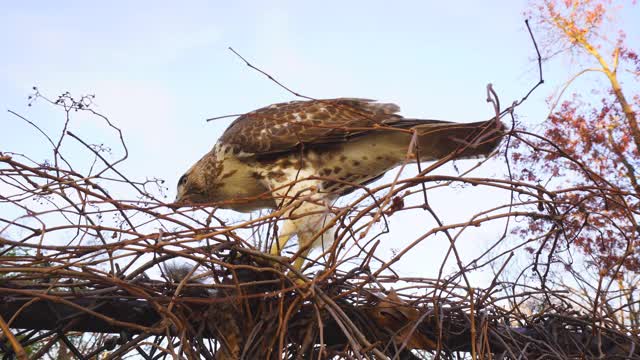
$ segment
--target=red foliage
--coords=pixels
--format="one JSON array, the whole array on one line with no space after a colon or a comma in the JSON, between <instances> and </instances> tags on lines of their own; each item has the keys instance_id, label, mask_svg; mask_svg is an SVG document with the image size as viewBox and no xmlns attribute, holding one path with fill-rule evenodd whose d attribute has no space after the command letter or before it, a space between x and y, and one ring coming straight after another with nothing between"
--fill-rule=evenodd
<instances>
[{"instance_id":1,"label":"red foliage","mask_svg":"<svg viewBox=\"0 0 640 360\"><path fill-rule=\"evenodd\" d=\"M560 232L568 245L581 250L599 271L611 274L620 266L634 272L640 272L640 246L638 239L640 229L637 223L640 207L640 188L637 177L640 165L638 129L636 120L640 106L640 94L628 96L619 85L618 74L624 69L637 90L640 62L637 52L624 46L624 34L620 32L612 49L601 32L611 1L575 0L552 1L544 0L532 13L553 32L550 36L562 39L581 55L595 62L607 81L606 86L589 93L575 94L555 108L543 126L541 137L528 137L519 142L518 150L510 156L520 171L517 176L520 180L540 183L556 192L553 209L550 205L544 209L554 215L547 220L533 220L517 231L520 235L541 237L545 232ZM609 56L603 55L603 51L610 52Z\"/></svg>"}]
</instances>

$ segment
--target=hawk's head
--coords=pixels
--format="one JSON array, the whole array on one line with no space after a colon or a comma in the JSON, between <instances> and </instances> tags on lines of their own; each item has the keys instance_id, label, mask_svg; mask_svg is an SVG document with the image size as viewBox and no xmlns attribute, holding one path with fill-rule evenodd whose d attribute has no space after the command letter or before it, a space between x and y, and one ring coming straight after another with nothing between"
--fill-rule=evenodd
<instances>
[{"instance_id":1,"label":"hawk's head","mask_svg":"<svg viewBox=\"0 0 640 360\"><path fill-rule=\"evenodd\" d=\"M222 168L221 164L216 159L214 154L208 153L191 167L178 181L177 190L177 195L175 201L176 204L195 204L213 202L218 200L216 195Z\"/></svg>"}]
</instances>

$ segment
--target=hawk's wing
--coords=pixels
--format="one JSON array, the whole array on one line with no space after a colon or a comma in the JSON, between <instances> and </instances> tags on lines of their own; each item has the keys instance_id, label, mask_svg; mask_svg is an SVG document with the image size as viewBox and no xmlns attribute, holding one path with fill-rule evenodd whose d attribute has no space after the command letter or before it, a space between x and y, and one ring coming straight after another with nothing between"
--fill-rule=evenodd
<instances>
[{"instance_id":1,"label":"hawk's wing","mask_svg":"<svg viewBox=\"0 0 640 360\"><path fill-rule=\"evenodd\" d=\"M304 101L298 101L276 104L256 110L241 116L230 125L220 139L221 143L231 146L241 152L251 154L261 154L276 153L291 150L301 144L308 144L312 145L341 142L355 136L362 135L372 130L374 126L386 125L406 127L415 125L414 121L405 120L398 114L399 108L396 104L380 103L366 99L344 98Z\"/></svg>"}]
</instances>

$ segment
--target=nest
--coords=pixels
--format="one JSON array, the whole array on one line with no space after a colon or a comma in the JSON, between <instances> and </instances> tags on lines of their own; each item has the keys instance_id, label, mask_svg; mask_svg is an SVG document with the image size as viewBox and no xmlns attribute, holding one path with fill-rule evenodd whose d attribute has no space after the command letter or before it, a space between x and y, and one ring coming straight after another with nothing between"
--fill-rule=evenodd
<instances>
[{"instance_id":1,"label":"nest","mask_svg":"<svg viewBox=\"0 0 640 360\"><path fill-rule=\"evenodd\" d=\"M0 316L11 321L13 327L29 330L17 334L25 347L47 337L47 333L64 335L76 332L117 333L119 337L104 337L100 351L115 350L106 358L117 358L131 351L143 351L151 358L157 353L174 352L177 357L215 359L254 359L349 358L361 356L380 358L420 359L415 352L453 359L460 353L475 353L480 357L533 358L633 358L640 356L634 339L623 333L594 323L593 318L570 311L553 311L523 319L490 303L482 303L487 294L475 293L474 302L469 301L470 293L453 302L452 297L438 298L437 293L447 291L446 284L430 283L431 291L420 297L403 296L392 290L385 292L371 286L371 273L365 268L356 268L349 272L318 273L315 278L303 282L295 280L264 260L232 247L215 254L224 258L234 254L228 271L216 271L214 284L203 284L203 280L192 280L184 274L193 272L187 268L171 269L180 282L153 281L142 275L132 279L111 276L109 280L88 272L73 273L55 267L41 268L39 273L48 273L48 281L35 285L32 280L16 276L0 281L2 296ZM380 277L376 283L396 283L397 279ZM11 354L12 349L6 341L2 351ZM511 325L524 320L523 326Z\"/></svg>"}]
</instances>

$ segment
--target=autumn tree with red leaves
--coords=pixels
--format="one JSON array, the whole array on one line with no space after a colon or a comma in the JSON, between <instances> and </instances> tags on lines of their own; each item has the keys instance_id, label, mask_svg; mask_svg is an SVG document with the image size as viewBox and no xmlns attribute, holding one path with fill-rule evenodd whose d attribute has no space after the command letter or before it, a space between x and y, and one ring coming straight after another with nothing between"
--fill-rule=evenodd
<instances>
[{"instance_id":1,"label":"autumn tree with red leaves","mask_svg":"<svg viewBox=\"0 0 640 360\"><path fill-rule=\"evenodd\" d=\"M621 29L613 39L610 35L615 13L637 9L633 7L626 8L607 0L545 0L532 6L531 14L546 35L546 58L565 56L584 67L567 80L555 95L549 98L550 114L539 129L523 132L517 150L510 154L518 169L515 176L522 180L537 182L554 194L553 205L542 197L537 204L540 211L548 212L549 216L542 220L532 220L518 230L519 235L540 239L547 249L565 249L573 256L572 249L579 249L585 256L587 266L602 278L611 277L620 280L626 274L635 277L640 271L640 251L638 218L640 190L640 129L638 125L640 102L640 59L637 51L625 42L625 34ZM586 78L595 80L591 89L576 86L576 80ZM568 255L566 265L571 267L574 257Z\"/></svg>"}]
</instances>

